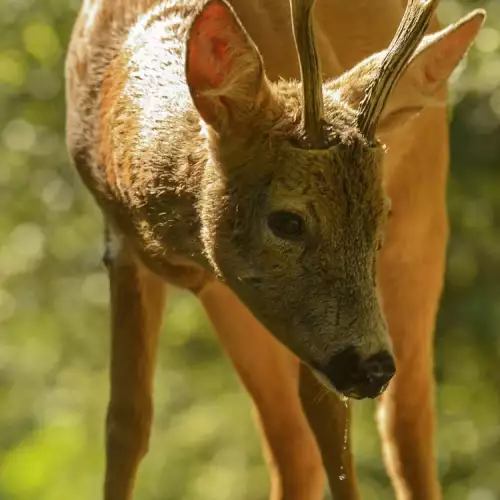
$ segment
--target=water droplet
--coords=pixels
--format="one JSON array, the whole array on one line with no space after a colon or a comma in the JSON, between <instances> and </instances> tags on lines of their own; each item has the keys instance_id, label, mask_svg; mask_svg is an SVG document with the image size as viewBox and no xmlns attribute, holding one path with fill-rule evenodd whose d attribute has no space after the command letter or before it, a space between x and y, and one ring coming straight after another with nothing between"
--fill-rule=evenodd
<instances>
[{"instance_id":1,"label":"water droplet","mask_svg":"<svg viewBox=\"0 0 500 500\"><path fill-rule=\"evenodd\" d=\"M342 481L346 479L346 475L344 474L340 474L339 476L339 480Z\"/></svg>"}]
</instances>

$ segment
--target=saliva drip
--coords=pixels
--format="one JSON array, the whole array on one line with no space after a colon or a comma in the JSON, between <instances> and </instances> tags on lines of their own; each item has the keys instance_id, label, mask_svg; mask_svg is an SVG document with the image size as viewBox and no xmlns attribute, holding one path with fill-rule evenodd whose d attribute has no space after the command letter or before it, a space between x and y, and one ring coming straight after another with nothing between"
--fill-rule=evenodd
<instances>
[{"instance_id":1,"label":"saliva drip","mask_svg":"<svg viewBox=\"0 0 500 500\"><path fill-rule=\"evenodd\" d=\"M342 456L342 461L347 450L348 434L348 411L349 397L342 395L341 399L344 403L346 411L346 415L344 433L343 445ZM346 475L345 470L343 463L341 463L339 478L340 482L346 479Z\"/></svg>"}]
</instances>

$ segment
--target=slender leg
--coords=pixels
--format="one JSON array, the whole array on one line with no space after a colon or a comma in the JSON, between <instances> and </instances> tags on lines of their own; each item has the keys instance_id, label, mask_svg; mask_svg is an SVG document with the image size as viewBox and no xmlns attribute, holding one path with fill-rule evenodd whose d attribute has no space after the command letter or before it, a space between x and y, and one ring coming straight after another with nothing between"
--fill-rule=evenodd
<instances>
[{"instance_id":1,"label":"slender leg","mask_svg":"<svg viewBox=\"0 0 500 500\"><path fill-rule=\"evenodd\" d=\"M378 413L380 430L383 437L386 463L396 489L398 499L436 500L440 497L435 460L434 443L435 422L434 411L433 345L433 329L440 286L433 279L433 273L430 267L439 265L432 262L434 256L428 255L430 261L426 272L422 272L418 262L392 263L392 278L386 274L384 278L384 292L386 313L393 340L396 362L396 375L383 397Z\"/></svg>"},{"instance_id":2,"label":"slender leg","mask_svg":"<svg viewBox=\"0 0 500 500\"><path fill-rule=\"evenodd\" d=\"M166 289L163 281L144 267L126 248L122 248L117 255L108 259L108 264L111 292L112 330L111 353L111 393L106 422L107 438L106 448L107 456L105 486L105 500L131 500L135 478L139 463L147 451L153 410L152 399L152 383L158 335L160 329Z\"/></svg>"},{"instance_id":3,"label":"slender leg","mask_svg":"<svg viewBox=\"0 0 500 500\"><path fill-rule=\"evenodd\" d=\"M332 494L336 500L354 500L359 497L357 489L355 471L351 452L350 405L343 403L336 394L326 390L306 366L301 363L300 380L300 397L310 425L314 432L320 449Z\"/></svg>"},{"instance_id":4,"label":"slender leg","mask_svg":"<svg viewBox=\"0 0 500 500\"><path fill-rule=\"evenodd\" d=\"M302 409L298 392L299 360L272 337L228 288L219 283L212 283L204 288L199 295L205 309L236 369L244 385L252 397L265 441L265 452L271 474L271 500L319 500L323 498L325 481L321 459L315 440Z\"/></svg>"},{"instance_id":5,"label":"slender leg","mask_svg":"<svg viewBox=\"0 0 500 500\"><path fill-rule=\"evenodd\" d=\"M434 445L435 421L433 363L433 336L435 319L443 281L447 235L447 221L444 198L447 157L446 120L444 114L440 120L431 121L415 139L416 145L389 175L388 185L393 207L393 217L389 224L385 247L380 256L379 279L385 312L393 342L396 361L396 375L382 399L378 414L380 428L384 443L384 456L399 500L438 500L441 496L437 475ZM398 175L398 169L403 169L410 165L403 175ZM424 120L433 116L429 112ZM427 145L423 149L418 144ZM431 113L443 113L438 110Z\"/></svg>"}]
</instances>

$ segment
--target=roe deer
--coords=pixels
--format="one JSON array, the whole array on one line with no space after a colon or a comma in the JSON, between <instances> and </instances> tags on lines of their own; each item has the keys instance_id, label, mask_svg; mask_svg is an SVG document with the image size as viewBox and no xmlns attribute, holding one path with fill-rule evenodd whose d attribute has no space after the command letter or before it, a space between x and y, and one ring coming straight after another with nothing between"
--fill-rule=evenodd
<instances>
[{"instance_id":1,"label":"roe deer","mask_svg":"<svg viewBox=\"0 0 500 500\"><path fill-rule=\"evenodd\" d=\"M147 450L152 414L152 377L167 283L190 290L198 296L254 403L259 419L271 474L272 500L318 500L324 495L324 468L335 499L357 499L356 480L350 452L342 453L347 410L337 393L354 398L374 398L383 393L398 367L396 376L380 399L385 458L399 498L433 500L440 497L433 450L434 427L432 357L433 326L442 284L446 238L445 184L448 158L445 83L478 33L486 14L479 9L440 32L434 17L436 0L400 0L265 0L84 0L71 40L67 62L67 140L72 160L103 212L106 225L106 262L110 279L112 327L110 400L107 418L106 500L131 500L138 464Z\"/></svg>"}]
</instances>

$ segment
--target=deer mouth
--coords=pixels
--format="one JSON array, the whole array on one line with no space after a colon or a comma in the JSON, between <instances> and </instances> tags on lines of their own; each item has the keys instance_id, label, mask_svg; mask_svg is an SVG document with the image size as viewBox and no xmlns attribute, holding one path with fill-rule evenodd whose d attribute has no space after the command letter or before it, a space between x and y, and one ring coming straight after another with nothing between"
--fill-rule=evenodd
<instances>
[{"instance_id":1,"label":"deer mouth","mask_svg":"<svg viewBox=\"0 0 500 500\"><path fill-rule=\"evenodd\" d=\"M346 397L358 400L366 399L367 398L371 399L375 399L383 394L386 390L389 384L389 381L377 389L367 388L361 395L357 389L342 391L342 395Z\"/></svg>"},{"instance_id":2,"label":"deer mouth","mask_svg":"<svg viewBox=\"0 0 500 500\"><path fill-rule=\"evenodd\" d=\"M375 399L383 394L386 390L396 370L391 370L382 378L376 375L366 375L362 377L337 377L333 380L324 373L321 369L311 368L313 373L321 384L327 389L334 392L342 397L346 397L358 400L367 399ZM343 382L349 379L349 385Z\"/></svg>"}]
</instances>

